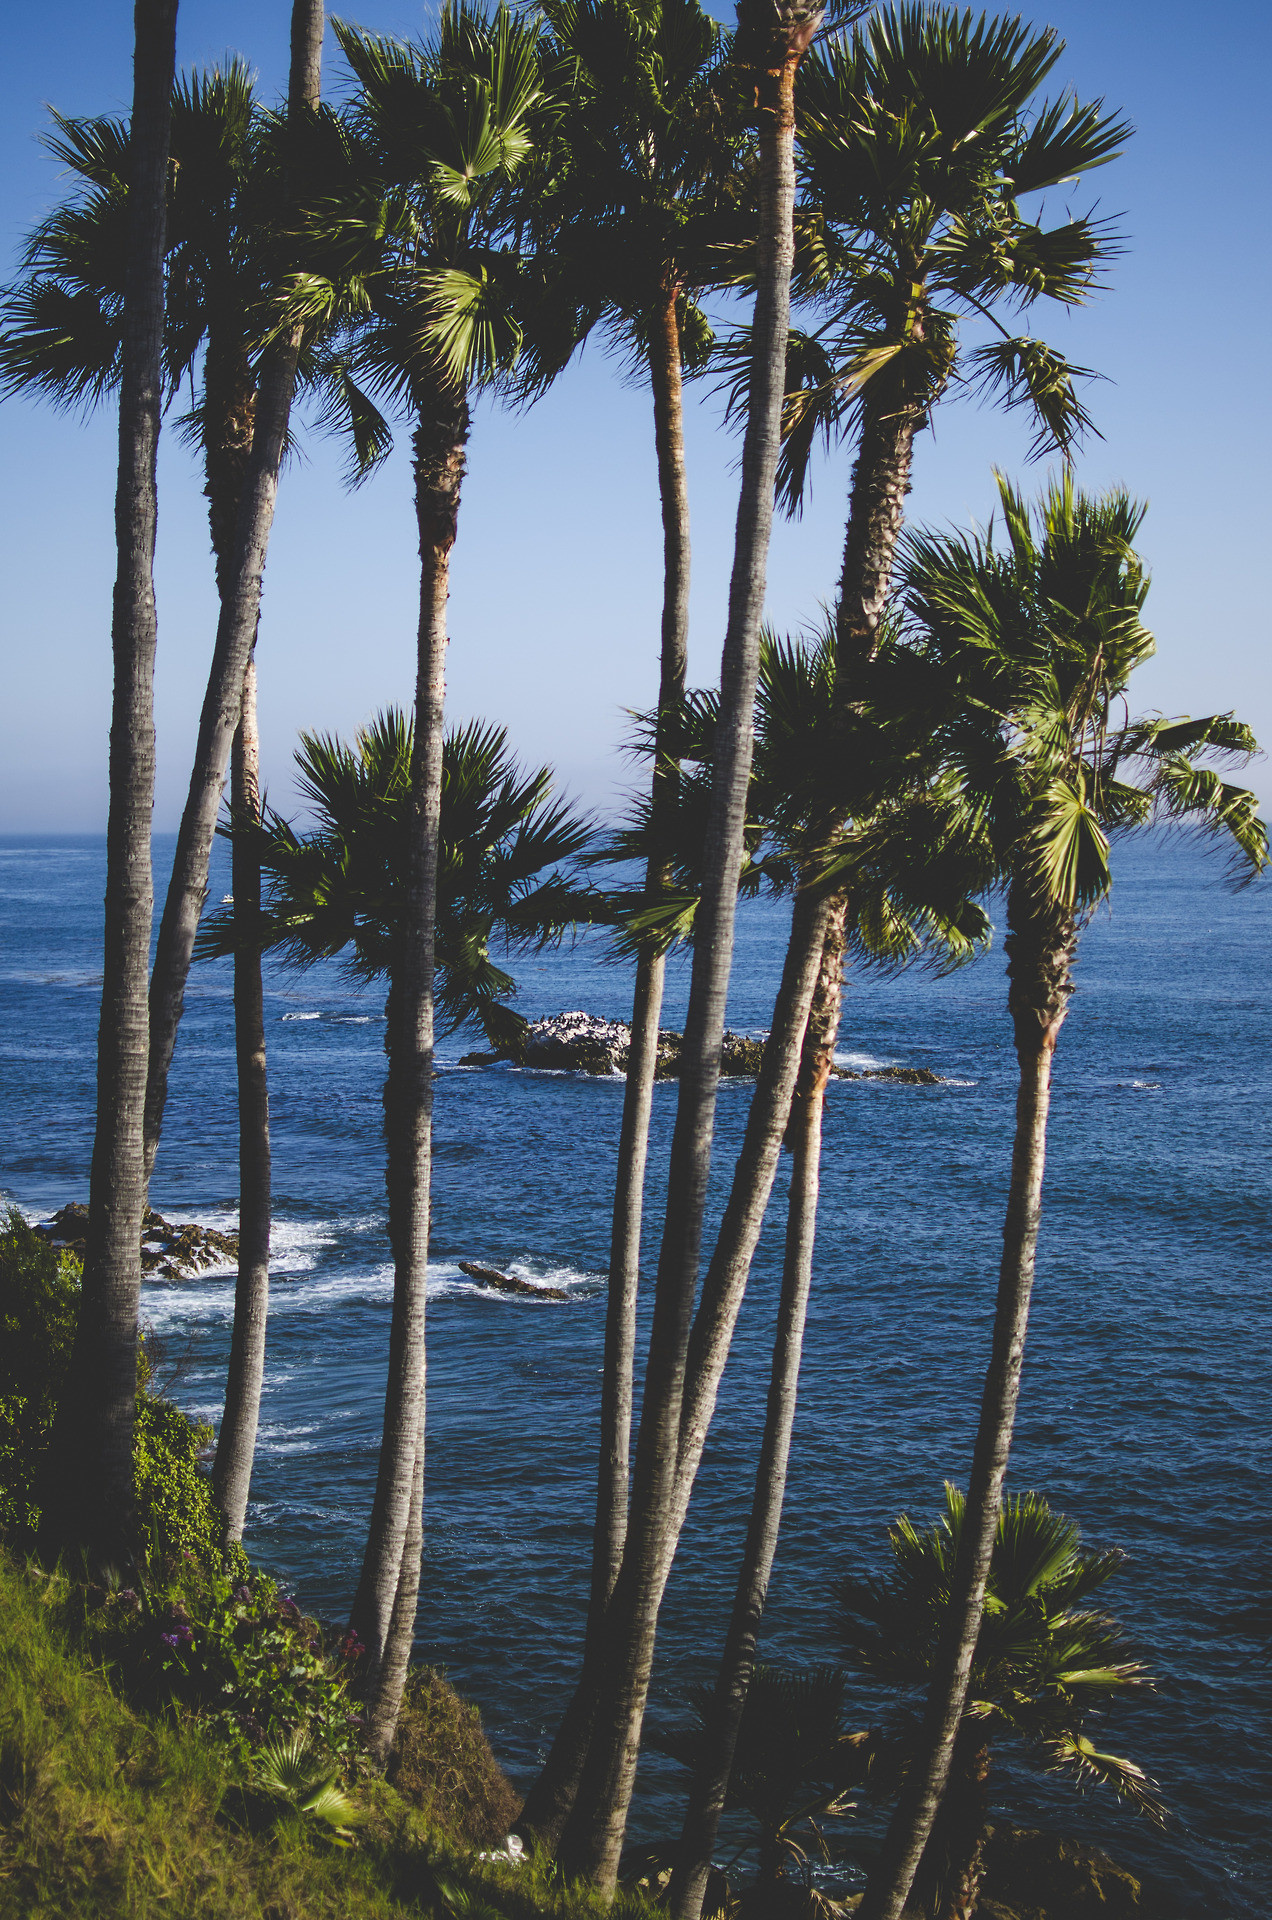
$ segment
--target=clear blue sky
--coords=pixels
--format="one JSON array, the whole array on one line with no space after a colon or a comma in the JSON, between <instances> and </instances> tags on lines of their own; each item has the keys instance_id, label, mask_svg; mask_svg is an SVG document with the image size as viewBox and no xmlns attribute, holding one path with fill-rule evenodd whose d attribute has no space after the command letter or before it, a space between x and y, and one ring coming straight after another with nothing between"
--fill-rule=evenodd
<instances>
[{"instance_id":1,"label":"clear blue sky","mask_svg":"<svg viewBox=\"0 0 1272 1920\"><path fill-rule=\"evenodd\" d=\"M1175 712L1236 708L1272 748L1272 667L1265 572L1269 543L1267 320L1269 309L1269 10L1243 0L1202 10L1170 0L1041 0L1029 17L1056 25L1069 43L1058 78L1125 111L1138 130L1125 159L1097 174L1080 202L1121 216L1128 247L1096 307L1037 327L1107 379L1091 395L1103 439L1091 443L1079 471L1089 487L1119 480L1151 502L1142 544L1155 572L1149 613L1160 655L1139 677L1140 704ZM661 547L648 402L599 352L588 355L529 416L482 412L472 442L451 600L450 712L506 722L523 754L552 761L577 796L604 810L631 775L617 751L625 708L649 703L655 687ZM84 422L14 402L0 409L0 521L5 545L0 718L0 831L95 831L105 824L115 425L106 412ZM311 439L280 493L259 648L263 753L272 799L287 806L291 750L300 727L351 731L385 702L410 700L417 564L407 462L400 456L357 496L341 491L336 448ZM12 261L25 231L60 195L57 171L38 143L46 102L74 114L121 110L130 96L131 7L65 0L10 16L0 94L0 254ZM203 500L193 458L169 435L161 457L157 828L176 826L216 619ZM736 505L735 442L720 430L718 403L699 391L687 429L694 524L693 677L715 677ZM1026 436L1015 423L963 404L947 404L918 449L911 515L932 522L988 517L993 463L1022 474ZM770 567L769 617L790 628L814 617L836 578L849 461L846 449L820 470L804 521L778 529ZM242 52L272 94L286 79L287 0L181 0L178 59L187 66ZM409 35L426 13L399 0L354 0L348 15L369 27ZM1272 762L1251 776L1272 803Z\"/></svg>"}]
</instances>

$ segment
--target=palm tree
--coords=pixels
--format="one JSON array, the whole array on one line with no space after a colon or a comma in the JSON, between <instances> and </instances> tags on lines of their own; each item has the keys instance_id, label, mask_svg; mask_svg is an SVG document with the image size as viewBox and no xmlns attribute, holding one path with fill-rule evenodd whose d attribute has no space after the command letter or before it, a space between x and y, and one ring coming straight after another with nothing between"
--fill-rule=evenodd
<instances>
[{"instance_id":1,"label":"palm tree","mask_svg":"<svg viewBox=\"0 0 1272 1920\"><path fill-rule=\"evenodd\" d=\"M1248 728L1226 715L1192 722L1123 717L1130 674L1156 650L1141 619L1149 581L1133 545L1144 511L1122 491L1087 497L1067 477L1048 486L1034 509L1000 476L1004 539L919 535L908 541L903 581L907 610L925 646L956 689L947 747L980 800L1007 896L1009 1004L1021 1074L991 1358L985 1383L947 1630L934 1666L922 1737L861 1910L863 1920L898 1920L940 1804L961 1723L980 1623L1018 1396L1039 1226L1052 1063L1072 986L1071 971L1083 922L1112 888L1109 835L1164 817L1228 839L1237 870L1257 874L1267 862L1267 836L1252 793L1228 784L1192 756L1248 758L1257 748Z\"/></svg>"},{"instance_id":2,"label":"palm tree","mask_svg":"<svg viewBox=\"0 0 1272 1920\"><path fill-rule=\"evenodd\" d=\"M570 318L559 343L549 336L528 359L527 385L542 386L568 350L597 326L651 386L664 546L658 714L670 717L685 691L691 536L683 427L682 374L702 367L713 338L700 296L720 276L719 243L738 221L748 140L724 99L729 41L697 1L547 0L548 62L567 77L569 114L522 189L539 259L546 264L545 300ZM643 1194L666 957L657 944L637 943L631 1033L614 1197L592 1580L585 1657L594 1662L626 1532ZM556 1841L586 1752L586 1729L576 1713L566 1718L523 1814L541 1841ZM654 745L653 808L659 823L675 803L676 768L668 752L665 720ZM645 890L652 900L667 888L667 861L646 849Z\"/></svg>"},{"instance_id":3,"label":"palm tree","mask_svg":"<svg viewBox=\"0 0 1272 1920\"><path fill-rule=\"evenodd\" d=\"M256 102L249 72L240 61L177 81L173 91L166 253L165 374L173 397L200 372L195 403L180 425L202 454L218 590L224 611L233 583L235 527L252 448L261 344L274 323L274 293L290 252L278 229L284 223L277 132ZM73 121L55 115L58 133L49 145L77 179L77 194L37 228L26 246L27 276L4 301L9 327L0 343L0 379L9 390L35 389L64 405L93 402L119 382L123 260L131 163L129 127L107 118ZM214 1480L230 1545L241 1537L252 1464L268 1296L270 1158L265 1041L259 959L251 947L253 878L241 854L234 882L242 920L234 970L240 1129L240 1249L235 1328ZM154 1162L183 995L185 958L162 931L150 992L152 1023L148 1085L147 1174ZM239 812L257 804L255 674L249 658L232 758L231 805ZM196 833L181 834L168 893L169 929L180 921L193 887L202 903L208 865ZM322 21L302 11L300 58L317 64Z\"/></svg>"},{"instance_id":4,"label":"palm tree","mask_svg":"<svg viewBox=\"0 0 1272 1920\"><path fill-rule=\"evenodd\" d=\"M988 923L966 892L983 871L955 843L968 829L957 794L936 779L925 725L888 711L887 695L908 686L914 664L894 627L872 665L877 705L869 711L859 702L854 751L844 755L833 628L809 646L769 641L762 664L752 809L765 831L754 856L756 870L781 886L797 885L823 902L824 932L793 1104L788 1091L786 1142L792 1153L785 1256L766 1419L750 1519L734 1605L669 1898L672 1912L698 1920L754 1662L756 1641L777 1542L794 1417L816 1221L822 1112L839 1025L844 947L869 962L903 963L925 953L949 966L972 958L982 948ZM762 1179L747 1185L746 1197L764 1211L777 1161L771 1148ZM848 800L843 763L855 774L859 791ZM846 799L853 817L851 830L841 828Z\"/></svg>"},{"instance_id":5,"label":"palm tree","mask_svg":"<svg viewBox=\"0 0 1272 1920\"><path fill-rule=\"evenodd\" d=\"M1095 104L1033 99L1065 49L1055 31L942 6L903 5L875 14L850 36L836 36L814 55L800 76L800 153L808 234L800 288L827 311L814 333L794 338L781 487L788 507L799 509L813 441L855 429L857 442L837 613L841 645L867 650L888 597L916 433L951 385L969 385L1028 412L1036 428L1035 450L1068 450L1090 421L1075 387L1076 370L1035 335L1009 332L997 310L1028 309L1044 297L1070 307L1091 297L1113 243L1103 223L1086 216L1046 228L1019 203L1114 159L1131 131ZM961 319L990 323L997 338L969 350L959 338Z\"/></svg>"},{"instance_id":6,"label":"palm tree","mask_svg":"<svg viewBox=\"0 0 1272 1920\"><path fill-rule=\"evenodd\" d=\"M1152 1686L1115 1620L1084 1605L1115 1576L1125 1559L1117 1549L1096 1554L1081 1548L1079 1528L1031 1491L1005 1500L998 1515L967 1699L956 1740L950 1783L917 1877L920 1903L933 1920L969 1920L976 1908L988 1822L988 1786L993 1746L1004 1739L1022 1745L1026 1756L1068 1775L1079 1786L1099 1780L1152 1819L1163 1817L1150 1783L1136 1763L1096 1749L1088 1731L1090 1718L1117 1698ZM854 1666L909 1696L927 1688L937 1659L951 1598L966 1510L962 1493L947 1484L945 1515L922 1532L904 1515L888 1533L893 1563L884 1577L848 1578L839 1584L840 1632ZM896 1721L873 1735L872 1790L892 1790L911 1761L917 1724L903 1708Z\"/></svg>"},{"instance_id":7,"label":"palm tree","mask_svg":"<svg viewBox=\"0 0 1272 1920\"><path fill-rule=\"evenodd\" d=\"M535 118L542 108L537 29L501 7L490 22L458 3L444 8L434 42L422 48L337 27L339 41L358 84L328 188L311 271L297 277L289 310L295 321L346 321L348 338L339 377L350 403L356 454L367 461L357 422L377 413L367 389L403 406L411 416L421 569L407 902L389 1012L393 1029L386 1095L390 1237L396 1266L381 1468L352 1622L367 1651L368 1683L374 1694L402 1578L416 1582L419 1569L403 1567L424 1415L425 1295L429 1210L438 823L443 769L443 718L449 558L456 535L470 421L469 389L512 369L523 335L514 307L522 260L508 229L507 184L532 149Z\"/></svg>"},{"instance_id":8,"label":"palm tree","mask_svg":"<svg viewBox=\"0 0 1272 1920\"><path fill-rule=\"evenodd\" d=\"M754 84L759 130L757 289L741 490L721 677L721 706L686 1025L627 1544L607 1618L602 1688L584 1785L566 1834L570 1859L608 1892L614 1888L633 1787L668 1546L675 1550L668 1529L690 1329L698 1272L751 757L753 707L781 422L794 244L794 90L796 70L821 20L821 9L805 0L784 0L776 7L740 0L735 54L747 86Z\"/></svg>"},{"instance_id":9,"label":"palm tree","mask_svg":"<svg viewBox=\"0 0 1272 1920\"><path fill-rule=\"evenodd\" d=\"M341 956L360 978L388 981L385 1036L387 1063L384 1104L389 1231L396 1265L403 1241L402 1196L417 1138L400 1097L399 1048L414 1049L415 1033L403 1016L404 976L409 983L418 903L409 886L418 856L417 758L412 720L390 708L349 745L305 734L296 761L315 826L300 834L276 814L232 818L227 830L237 855L243 846L266 883L258 936L260 946L302 966ZM452 1027L474 1020L497 1045L513 1045L525 1022L509 1003L516 983L492 958L491 945L540 946L592 912L592 904L571 871L591 835L591 823L551 797L551 770L521 773L509 754L505 730L474 724L449 734L443 743L435 865L433 998L444 1022ZM392 1743L414 1630L422 1535L423 1419L421 1407L408 1466L409 1512L389 1616L369 1682L371 1748L385 1758ZM238 935L231 911L210 917L197 946L204 956L234 952ZM362 1638L361 1594L353 1612L353 1628Z\"/></svg>"},{"instance_id":10,"label":"palm tree","mask_svg":"<svg viewBox=\"0 0 1272 1920\"><path fill-rule=\"evenodd\" d=\"M171 1065L198 925L206 896L210 854L231 746L242 716L247 670L256 643L264 570L282 461L288 443L291 409L306 328L302 320L291 318L274 329L257 370L246 459L241 458L246 414L241 415L238 444L224 474L215 477L218 497L223 484L227 526L230 494L238 482L229 563L219 571L220 609L216 640L200 721L193 768L158 936L150 992L150 1052L146 1104L147 1176L157 1151ZM319 104L324 13L322 0L293 0L287 115L281 133L281 205L276 201L273 234L296 223L302 142ZM224 356L208 334L204 398L223 408L244 392L243 341L226 328ZM232 239L250 255L252 222L237 219ZM284 271L285 248L269 255L275 292ZM228 272L217 292L224 293L234 277ZM213 504L214 543L218 536L218 511ZM259 1112L259 1089L253 1089L252 1103ZM251 1237L260 1244L259 1222Z\"/></svg>"},{"instance_id":11,"label":"palm tree","mask_svg":"<svg viewBox=\"0 0 1272 1920\"><path fill-rule=\"evenodd\" d=\"M553 796L554 777L548 766L524 773L509 751L506 729L475 722L449 732L444 740L438 859L436 1000L446 1031L475 1022L492 1042L514 1050L526 1023L512 1004L517 984L492 958L492 948L535 949L593 914L597 901L574 872L593 832L590 821ZM400 1029L390 1010L409 922L405 880L410 865L413 722L402 710L389 708L359 732L351 746L328 736L303 734L295 757L300 792L313 824L301 832L268 807L260 821L229 819L222 829L234 849L247 841L263 876L261 947L299 968L340 958L360 980L387 982L386 1055ZM207 917L196 950L203 959L234 952L235 915L225 908Z\"/></svg>"},{"instance_id":12,"label":"palm tree","mask_svg":"<svg viewBox=\"0 0 1272 1920\"><path fill-rule=\"evenodd\" d=\"M54 1439L47 1526L57 1543L88 1547L100 1559L118 1564L131 1556L134 1503L133 1458L141 1231L145 1199L143 1119L147 1034L146 989L153 897L150 868L150 833L154 786L153 671L157 631L153 571L157 505L155 471L162 402L163 262L176 0L136 0L133 124L134 189L128 211L119 365L120 416L116 527L118 562L113 605L114 694L112 707L103 992L98 1044L98 1095L82 1305L72 1362L72 1390L65 1393Z\"/></svg>"}]
</instances>

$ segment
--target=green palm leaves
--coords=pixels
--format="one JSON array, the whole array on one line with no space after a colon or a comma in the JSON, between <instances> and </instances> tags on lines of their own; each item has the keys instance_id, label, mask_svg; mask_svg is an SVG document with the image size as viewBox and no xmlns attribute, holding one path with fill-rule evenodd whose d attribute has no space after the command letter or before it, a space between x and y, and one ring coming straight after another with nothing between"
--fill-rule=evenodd
<instances>
[{"instance_id":1,"label":"green palm leaves","mask_svg":"<svg viewBox=\"0 0 1272 1920\"><path fill-rule=\"evenodd\" d=\"M335 23L337 38L359 87L349 107L323 131L309 188L309 263L293 282L288 310L342 328L340 344L327 358L328 422L348 431L357 472L364 472L388 451L389 435L369 396L404 402L417 414L440 387L458 393L512 370L522 348L522 259L511 224L507 187L532 152L536 125L546 109L537 28L501 7L491 20L464 4L444 8L435 40L424 48Z\"/></svg>"},{"instance_id":2,"label":"green palm leaves","mask_svg":"<svg viewBox=\"0 0 1272 1920\"><path fill-rule=\"evenodd\" d=\"M524 772L513 759L504 730L476 723L448 734L443 752L437 915L437 1009L453 1026L474 1019L497 1045L512 1043L525 1023L508 1004L516 983L491 957L492 943L526 950L554 940L592 912L592 900L578 882L575 864L591 833L590 823L553 796L551 769ZM304 736L295 760L314 824L302 832L268 810L261 825L232 823L229 832L249 834L259 855L267 893L261 943L300 967L340 956L363 978L391 977L402 953L409 835L413 728L404 714L391 708L360 732L351 746L327 736ZM205 957L233 951L235 920L229 911L212 916L201 932L199 951Z\"/></svg>"},{"instance_id":3,"label":"green palm leaves","mask_svg":"<svg viewBox=\"0 0 1272 1920\"><path fill-rule=\"evenodd\" d=\"M254 1758L252 1783L272 1800L314 1823L339 1845L349 1845L351 1840L350 1825L357 1817L357 1808L339 1786L339 1769L331 1766L329 1756L313 1751L307 1734L300 1731L287 1738L276 1738L265 1743Z\"/></svg>"},{"instance_id":4,"label":"green palm leaves","mask_svg":"<svg viewBox=\"0 0 1272 1920\"><path fill-rule=\"evenodd\" d=\"M1068 1769L1078 1782L1099 1777L1139 1810L1161 1819L1162 1811L1151 1784L1136 1763L1097 1752L1085 1730L1090 1717L1116 1698L1152 1685L1116 1621L1085 1604L1115 1576L1124 1561L1120 1552L1083 1550L1079 1528L1033 1491L1006 1500L998 1520L963 1725L969 1736L986 1743L1003 1737L1020 1741L1046 1763ZM892 1564L884 1577L845 1580L839 1585L840 1633L853 1664L892 1687L909 1691L927 1687L945 1630L965 1512L964 1495L947 1485L945 1514L934 1526L920 1530L904 1515L889 1532Z\"/></svg>"},{"instance_id":5,"label":"green palm leaves","mask_svg":"<svg viewBox=\"0 0 1272 1920\"><path fill-rule=\"evenodd\" d=\"M688 371L704 365L714 337L699 297L729 274L722 247L740 234L737 217L746 195L750 142L729 100L728 38L695 0L658 0L653 6L626 0L548 0L543 10L550 36L546 55L555 88L570 107L526 181L522 198L528 223L537 240L548 298L559 324L539 332L526 374L529 385L546 382L598 321L638 367L660 351L660 309L671 300L680 356Z\"/></svg>"},{"instance_id":6,"label":"green palm leaves","mask_svg":"<svg viewBox=\"0 0 1272 1920\"><path fill-rule=\"evenodd\" d=\"M907 616L932 669L947 673L957 693L948 723L947 751L981 806L999 864L1060 910L1079 913L1106 895L1111 884L1110 836L1154 819L1190 824L1225 840L1237 872L1257 873L1268 859L1267 835L1251 791L1230 784L1205 760L1242 761L1258 750L1250 730L1228 714L1193 721L1128 716L1126 701L1131 674L1156 651L1142 617L1149 581L1133 546L1144 509L1119 489L1098 497L1082 493L1068 474L1051 484L1033 507L1000 475L1001 534L992 525L984 536L918 533L905 537L902 584Z\"/></svg>"},{"instance_id":7,"label":"green palm leaves","mask_svg":"<svg viewBox=\"0 0 1272 1920\"><path fill-rule=\"evenodd\" d=\"M1093 103L1032 101L1063 50L1054 32L951 8L910 6L875 14L867 24L814 50L800 72L800 146L805 205L800 290L827 310L813 332L794 336L780 495L793 512L802 500L811 452L820 436L828 443L857 424L869 395L883 407L902 401L922 414L954 379L1029 412L1035 424L1034 451L1069 450L1091 422L1074 384L1084 374L1032 334L1012 331L997 311L1025 310L1044 297L1070 306L1089 298L1113 244L1103 223L1087 217L1047 226L1021 209L1021 200L1114 159L1131 130ZM960 344L960 323L970 317L989 321L998 339L966 351Z\"/></svg>"}]
</instances>

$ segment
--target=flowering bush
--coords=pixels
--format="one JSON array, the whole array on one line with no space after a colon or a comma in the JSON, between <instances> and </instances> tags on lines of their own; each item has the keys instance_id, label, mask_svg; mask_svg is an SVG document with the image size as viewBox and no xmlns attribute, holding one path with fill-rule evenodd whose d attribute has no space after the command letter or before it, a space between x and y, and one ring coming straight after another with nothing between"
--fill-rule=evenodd
<instances>
[{"instance_id":1,"label":"flowering bush","mask_svg":"<svg viewBox=\"0 0 1272 1920\"><path fill-rule=\"evenodd\" d=\"M189 1553L169 1564L169 1579L139 1592L128 1588L109 1597L96 1618L105 1651L117 1660L129 1689L152 1701L171 1699L196 1713L209 1730L246 1756L266 1741L298 1733L343 1764L360 1749L364 1719L351 1700L347 1682L360 1647L350 1634L329 1651L322 1628L267 1576L215 1572Z\"/></svg>"}]
</instances>

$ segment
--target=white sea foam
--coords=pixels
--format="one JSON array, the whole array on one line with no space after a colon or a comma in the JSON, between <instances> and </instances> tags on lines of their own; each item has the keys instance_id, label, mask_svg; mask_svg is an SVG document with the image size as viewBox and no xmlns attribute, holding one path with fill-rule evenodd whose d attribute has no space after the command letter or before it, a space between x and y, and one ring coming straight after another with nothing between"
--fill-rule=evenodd
<instances>
[{"instance_id":1,"label":"white sea foam","mask_svg":"<svg viewBox=\"0 0 1272 1920\"><path fill-rule=\"evenodd\" d=\"M284 1021L303 1021L318 1020L322 1018L321 1012L317 1011L310 1012L293 1012L285 1013L280 1017Z\"/></svg>"},{"instance_id":2,"label":"white sea foam","mask_svg":"<svg viewBox=\"0 0 1272 1920\"><path fill-rule=\"evenodd\" d=\"M837 1050L834 1055L834 1065L857 1071L875 1070L898 1063L895 1057L883 1058L859 1051Z\"/></svg>"}]
</instances>

